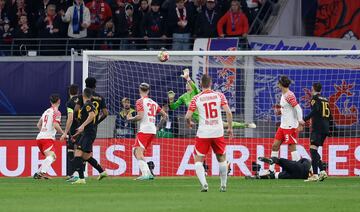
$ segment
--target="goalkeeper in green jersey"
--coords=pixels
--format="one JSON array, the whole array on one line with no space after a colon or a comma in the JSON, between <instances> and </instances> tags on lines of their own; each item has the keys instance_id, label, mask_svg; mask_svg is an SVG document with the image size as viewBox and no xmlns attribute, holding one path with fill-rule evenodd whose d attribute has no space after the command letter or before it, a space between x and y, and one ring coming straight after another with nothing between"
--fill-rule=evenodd
<instances>
[{"instance_id":1,"label":"goalkeeper in green jersey","mask_svg":"<svg viewBox=\"0 0 360 212\"><path fill-rule=\"evenodd\" d=\"M186 90L187 92L183 94L174 102L175 98L175 94L173 91L169 91L168 94L169 102L169 106L171 110L175 110L181 106L182 105L186 105L186 107L188 107L193 97L201 92L200 90L192 80L189 75L189 68L188 70L187 68L183 70L183 74L180 76L186 80ZM256 126L254 123L250 123L232 122L233 128L256 128ZM193 120L197 123L199 122L199 115L198 111L195 111L192 116ZM224 122L224 129L228 126L226 122Z\"/></svg>"}]
</instances>

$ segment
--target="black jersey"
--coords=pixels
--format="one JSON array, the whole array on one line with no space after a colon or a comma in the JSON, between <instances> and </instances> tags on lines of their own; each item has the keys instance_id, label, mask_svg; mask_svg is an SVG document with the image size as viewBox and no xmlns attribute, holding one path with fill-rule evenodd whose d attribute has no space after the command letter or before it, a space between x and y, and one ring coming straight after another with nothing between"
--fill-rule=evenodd
<instances>
[{"instance_id":1,"label":"black jersey","mask_svg":"<svg viewBox=\"0 0 360 212\"><path fill-rule=\"evenodd\" d=\"M312 119L312 131L317 133L324 134L329 134L329 132L330 122L332 118L328 100L326 99L328 98L323 97L319 94L315 94L317 95L313 95L311 102L311 112L304 118L304 122L310 119Z\"/></svg>"},{"instance_id":2,"label":"black jersey","mask_svg":"<svg viewBox=\"0 0 360 212\"><path fill-rule=\"evenodd\" d=\"M95 117L96 123L99 120L100 112L102 109L106 108L106 106L105 99L100 95L94 91L92 96L91 101L93 104L95 108L95 112L96 118ZM83 106L83 102L82 95L79 95L79 104L81 108Z\"/></svg>"},{"instance_id":3,"label":"black jersey","mask_svg":"<svg viewBox=\"0 0 360 212\"><path fill-rule=\"evenodd\" d=\"M95 114L96 109L93 103L90 100L86 102L85 103L82 107L79 112L80 116L80 125L84 123L88 117L90 112L94 112ZM85 134L96 134L96 129L95 120L89 123L89 124L85 126L84 131Z\"/></svg>"},{"instance_id":4,"label":"black jersey","mask_svg":"<svg viewBox=\"0 0 360 212\"><path fill-rule=\"evenodd\" d=\"M74 135L76 132L76 130L79 125L78 126L77 114L75 114L75 107L79 100L79 97L77 96L73 96L75 97L70 98L66 104L67 109L67 113L73 113L73 120L72 124L70 128L69 134L72 135Z\"/></svg>"}]
</instances>

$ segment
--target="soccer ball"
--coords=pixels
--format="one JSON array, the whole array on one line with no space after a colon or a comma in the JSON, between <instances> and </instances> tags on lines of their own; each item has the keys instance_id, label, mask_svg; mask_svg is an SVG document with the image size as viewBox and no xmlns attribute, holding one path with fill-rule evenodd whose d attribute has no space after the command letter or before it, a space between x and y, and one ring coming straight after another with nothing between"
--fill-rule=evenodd
<instances>
[{"instance_id":1,"label":"soccer ball","mask_svg":"<svg viewBox=\"0 0 360 212\"><path fill-rule=\"evenodd\" d=\"M161 62L165 62L169 60L169 53L166 51L162 51L158 54L158 58Z\"/></svg>"}]
</instances>

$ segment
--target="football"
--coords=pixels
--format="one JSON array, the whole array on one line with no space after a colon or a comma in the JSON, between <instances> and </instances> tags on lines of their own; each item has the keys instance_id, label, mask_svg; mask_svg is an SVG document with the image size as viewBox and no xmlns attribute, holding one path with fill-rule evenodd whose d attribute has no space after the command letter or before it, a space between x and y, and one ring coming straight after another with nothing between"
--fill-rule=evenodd
<instances>
[{"instance_id":1,"label":"football","mask_svg":"<svg viewBox=\"0 0 360 212\"><path fill-rule=\"evenodd\" d=\"M158 54L158 58L161 62L165 62L169 60L169 53L166 51L162 51Z\"/></svg>"}]
</instances>

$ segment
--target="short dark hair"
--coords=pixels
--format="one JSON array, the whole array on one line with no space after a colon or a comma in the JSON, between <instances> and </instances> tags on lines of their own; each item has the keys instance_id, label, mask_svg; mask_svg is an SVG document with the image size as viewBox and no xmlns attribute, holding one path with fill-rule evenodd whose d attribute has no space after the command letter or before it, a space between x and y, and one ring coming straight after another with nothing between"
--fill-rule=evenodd
<instances>
[{"instance_id":1,"label":"short dark hair","mask_svg":"<svg viewBox=\"0 0 360 212\"><path fill-rule=\"evenodd\" d=\"M284 76L281 76L278 82L279 82L279 84L286 88L288 88L290 86L291 82L291 81L287 76L283 75Z\"/></svg>"},{"instance_id":2,"label":"short dark hair","mask_svg":"<svg viewBox=\"0 0 360 212\"><path fill-rule=\"evenodd\" d=\"M53 104L57 103L60 99L60 95L58 94L51 94L49 98L51 103Z\"/></svg>"},{"instance_id":3,"label":"short dark hair","mask_svg":"<svg viewBox=\"0 0 360 212\"><path fill-rule=\"evenodd\" d=\"M85 96L87 98L91 98L93 93L91 89L89 88L85 88L83 91L83 96Z\"/></svg>"},{"instance_id":4,"label":"short dark hair","mask_svg":"<svg viewBox=\"0 0 360 212\"><path fill-rule=\"evenodd\" d=\"M146 92L150 90L150 85L147 83L141 83L139 87L140 90L144 92Z\"/></svg>"},{"instance_id":5,"label":"short dark hair","mask_svg":"<svg viewBox=\"0 0 360 212\"><path fill-rule=\"evenodd\" d=\"M313 88L316 92L321 92L322 88L322 86L320 82L315 82L315 84L314 82L312 86Z\"/></svg>"},{"instance_id":6,"label":"short dark hair","mask_svg":"<svg viewBox=\"0 0 360 212\"><path fill-rule=\"evenodd\" d=\"M183 2L186 0L176 0L176 3Z\"/></svg>"},{"instance_id":7,"label":"short dark hair","mask_svg":"<svg viewBox=\"0 0 360 212\"><path fill-rule=\"evenodd\" d=\"M79 86L76 84L71 84L69 87L69 94L72 95L77 95L79 90Z\"/></svg>"},{"instance_id":8,"label":"short dark hair","mask_svg":"<svg viewBox=\"0 0 360 212\"><path fill-rule=\"evenodd\" d=\"M208 74L204 74L201 79L201 86L204 88L209 88L211 87L212 79Z\"/></svg>"},{"instance_id":9,"label":"short dark hair","mask_svg":"<svg viewBox=\"0 0 360 212\"><path fill-rule=\"evenodd\" d=\"M93 77L88 77L85 81L86 87L88 88L95 89L96 87L96 82L97 82L95 78Z\"/></svg>"}]
</instances>

